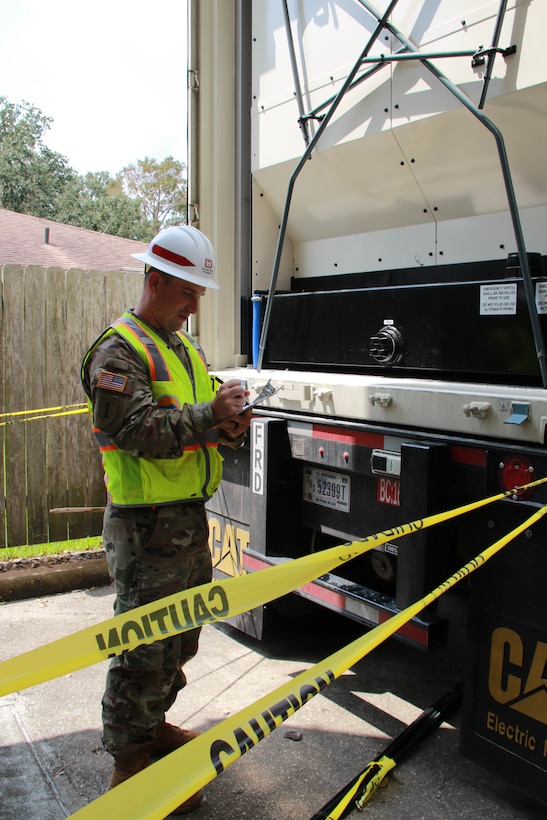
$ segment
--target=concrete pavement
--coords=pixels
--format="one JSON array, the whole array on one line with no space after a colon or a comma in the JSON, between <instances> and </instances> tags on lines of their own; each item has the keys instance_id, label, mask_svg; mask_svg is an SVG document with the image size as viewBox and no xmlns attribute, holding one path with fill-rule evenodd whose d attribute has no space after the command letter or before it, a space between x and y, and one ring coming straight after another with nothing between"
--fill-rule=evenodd
<instances>
[{"instance_id":1,"label":"concrete pavement","mask_svg":"<svg viewBox=\"0 0 547 820\"><path fill-rule=\"evenodd\" d=\"M427 655L390 639L332 684L206 787L204 804L192 815L198 820L275 820L309 819L408 724L463 677L465 643L463 622L453 633L446 648ZM111 773L111 759L100 747L100 704L107 661L0 698L0 817L4 820L56 820L67 817L102 794ZM170 721L200 731L208 728L271 691L359 635L357 626L315 610L313 620L299 630L279 618L272 617L268 640L260 644L223 624L204 627L199 655L188 667L189 685L170 712ZM459 752L458 711L393 772L387 787L379 790L366 808L368 817L384 820L451 820L455 818L492 818L511 820L544 818L547 810L514 787L463 758ZM6 603L0 606L1 635L0 661L112 616L113 588L105 586ZM461 621L466 617L461 598L444 598L439 605L455 608Z\"/></svg>"}]
</instances>

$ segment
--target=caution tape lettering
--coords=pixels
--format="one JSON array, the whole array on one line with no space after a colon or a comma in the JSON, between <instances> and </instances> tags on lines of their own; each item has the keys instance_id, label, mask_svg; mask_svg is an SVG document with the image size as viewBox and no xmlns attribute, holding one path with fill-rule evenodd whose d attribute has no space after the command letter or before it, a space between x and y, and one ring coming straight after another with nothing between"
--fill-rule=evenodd
<instances>
[{"instance_id":1,"label":"caution tape lettering","mask_svg":"<svg viewBox=\"0 0 547 820\"><path fill-rule=\"evenodd\" d=\"M393 528L383 531L376 536L368 536L368 538L375 538L379 537L384 538L396 538L419 531L425 527L424 519L418 519L408 523L396 526ZM365 541L368 540L366 537Z\"/></svg>"},{"instance_id":2,"label":"caution tape lettering","mask_svg":"<svg viewBox=\"0 0 547 820\"><path fill-rule=\"evenodd\" d=\"M132 618L125 621L120 628L114 626L107 631L96 634L95 639L100 652L108 651L115 655L128 648L134 649L136 645L160 639L227 617L230 610L229 600L223 585L214 584L206 588L196 588L206 590L206 594L191 591L178 601L143 614L138 619Z\"/></svg>"},{"instance_id":3,"label":"caution tape lettering","mask_svg":"<svg viewBox=\"0 0 547 820\"><path fill-rule=\"evenodd\" d=\"M221 755L235 755L238 751L240 757L276 728L334 680L335 676L332 670L326 670L320 675L316 676L312 683L303 684L298 691L288 693L286 697L261 712L259 716L250 718L245 726L241 725L233 729L233 744L225 738L217 739L210 745L210 758L217 775L222 773L230 763L228 759L225 764L221 759Z\"/></svg>"}]
</instances>

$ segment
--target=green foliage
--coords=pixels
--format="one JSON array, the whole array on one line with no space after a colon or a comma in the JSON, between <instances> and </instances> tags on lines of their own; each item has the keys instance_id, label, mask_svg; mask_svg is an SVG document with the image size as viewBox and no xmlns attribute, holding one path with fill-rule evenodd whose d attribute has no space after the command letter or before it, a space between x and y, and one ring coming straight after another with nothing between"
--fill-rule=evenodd
<instances>
[{"instance_id":1,"label":"green foliage","mask_svg":"<svg viewBox=\"0 0 547 820\"><path fill-rule=\"evenodd\" d=\"M150 225L143 218L140 203L124 194L107 172L98 172L76 177L68 183L56 202L55 220L60 222L112 235L144 241L148 241L152 236Z\"/></svg>"},{"instance_id":2,"label":"green foliage","mask_svg":"<svg viewBox=\"0 0 547 820\"><path fill-rule=\"evenodd\" d=\"M187 195L185 165L168 156L162 163L148 157L126 167L114 178L108 172L88 173L81 177L69 166L66 157L49 149L43 142L44 133L49 129L52 120L30 103L13 104L0 95L0 207L17 212L37 216L107 234L148 242L162 227L185 222Z\"/></svg>"},{"instance_id":3,"label":"green foliage","mask_svg":"<svg viewBox=\"0 0 547 820\"><path fill-rule=\"evenodd\" d=\"M146 156L144 159L125 167L120 173L117 178L126 194L138 200L146 219L153 227L153 235L164 227L185 222L187 199L187 183L184 175L185 165L171 157L167 157L161 162Z\"/></svg>"},{"instance_id":4,"label":"green foliage","mask_svg":"<svg viewBox=\"0 0 547 820\"><path fill-rule=\"evenodd\" d=\"M62 155L52 151L43 143L43 135L50 128L51 119L43 115L39 109L25 101L21 105L11 103L4 97L0 97L0 205L5 209L47 218L54 218L55 202L64 188L77 174L69 167L67 159Z\"/></svg>"}]
</instances>

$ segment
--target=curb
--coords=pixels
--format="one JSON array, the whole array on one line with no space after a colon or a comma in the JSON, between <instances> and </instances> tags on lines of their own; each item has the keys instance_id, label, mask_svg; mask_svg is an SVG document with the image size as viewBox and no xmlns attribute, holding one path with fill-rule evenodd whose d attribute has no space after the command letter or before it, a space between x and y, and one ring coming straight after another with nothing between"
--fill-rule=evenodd
<instances>
[{"instance_id":1,"label":"curb","mask_svg":"<svg viewBox=\"0 0 547 820\"><path fill-rule=\"evenodd\" d=\"M27 569L17 569L0 572L0 602L8 602L38 597L81 589L85 589L95 586L108 586L111 582L105 557L101 556L96 558L88 558L70 561L65 563Z\"/></svg>"}]
</instances>

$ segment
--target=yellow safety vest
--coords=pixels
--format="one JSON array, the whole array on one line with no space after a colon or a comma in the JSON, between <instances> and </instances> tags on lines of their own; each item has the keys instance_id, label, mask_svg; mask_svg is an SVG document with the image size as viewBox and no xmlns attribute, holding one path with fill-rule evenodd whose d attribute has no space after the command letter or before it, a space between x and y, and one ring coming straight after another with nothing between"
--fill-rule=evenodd
<instances>
[{"instance_id":1,"label":"yellow safety vest","mask_svg":"<svg viewBox=\"0 0 547 820\"><path fill-rule=\"evenodd\" d=\"M220 483L223 459L218 450L218 430L213 428L195 436L194 440L186 442L183 455L178 458L159 459L134 457L122 451L103 433L94 426L94 432L102 454L106 486L112 504L119 506L151 506L183 501L205 501L212 496ZM204 402L213 399L215 395L207 367L189 334L178 333L186 348L192 370L191 375L178 357L150 327L141 321L130 311L126 311L94 344L84 358L83 367L98 344L107 336L116 333L123 337L142 359L148 368L153 396L160 406L181 407L186 403Z\"/></svg>"}]
</instances>

